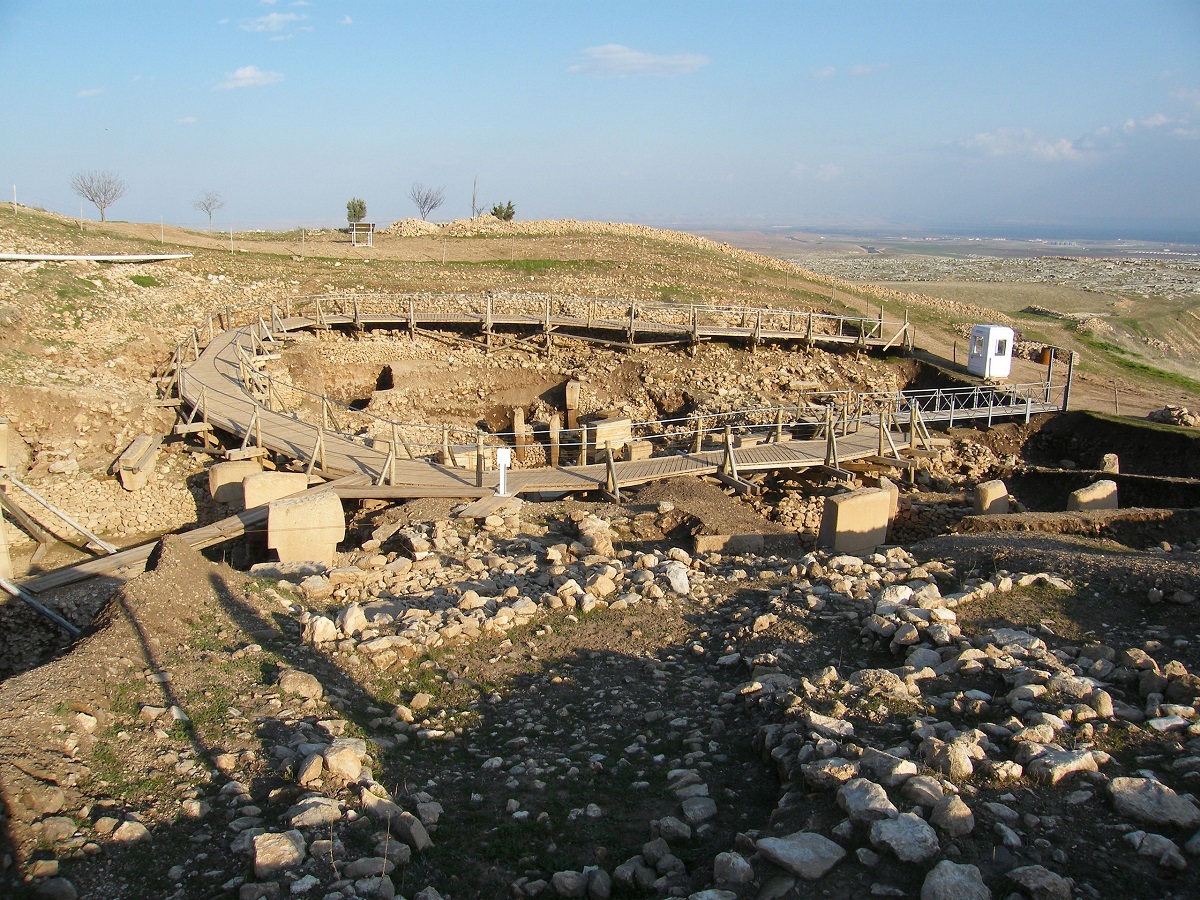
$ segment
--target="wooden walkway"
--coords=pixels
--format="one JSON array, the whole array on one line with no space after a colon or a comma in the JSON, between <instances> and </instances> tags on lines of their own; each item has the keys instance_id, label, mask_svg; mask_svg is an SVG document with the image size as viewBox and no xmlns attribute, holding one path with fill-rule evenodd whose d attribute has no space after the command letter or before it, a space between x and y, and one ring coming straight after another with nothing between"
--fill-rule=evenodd
<instances>
[{"instance_id":1,"label":"wooden walkway","mask_svg":"<svg viewBox=\"0 0 1200 900\"><path fill-rule=\"evenodd\" d=\"M275 322L286 322L302 315L312 324L302 327L380 329L414 332L421 330L455 331L478 335L484 347L505 343L507 332L542 338L548 350L556 335L623 347L642 345L690 345L717 340L755 345L786 342L880 350L906 350L912 348L913 326L907 321L886 321L881 314L878 318L801 311L634 302L624 306L608 301L568 308L547 299L543 304L511 297L495 300L490 296L454 304L430 302L419 305L413 298L372 295L344 297L315 297L286 303L283 309L272 308L271 317Z\"/></svg>"},{"instance_id":2,"label":"wooden walkway","mask_svg":"<svg viewBox=\"0 0 1200 900\"><path fill-rule=\"evenodd\" d=\"M181 373L178 388L183 402L198 410L207 424L242 438L250 432L269 450L311 464L314 471L328 478L360 474L376 482L408 488L407 496L459 496L471 499L497 492L500 477L496 471L485 472L479 484L474 472L421 459L388 461L388 454L361 440L299 420L295 415L270 410L255 401L244 389L237 342L245 337L246 327L217 333L195 362ZM823 438L811 440L788 440L735 449L733 462L727 461L725 448L651 457L644 460L511 470L506 484L510 494L587 492L612 489L614 474L617 490L671 477L756 472L783 469L803 469L823 465L827 458L827 440ZM838 461L856 460L878 454L880 439L877 426L863 425L856 432L838 438ZM293 318L282 322L287 331L315 325L312 320Z\"/></svg>"},{"instance_id":3,"label":"wooden walkway","mask_svg":"<svg viewBox=\"0 0 1200 900\"><path fill-rule=\"evenodd\" d=\"M281 304L215 312L207 320L208 343L202 348L198 329L189 347L176 348L176 386L181 402L194 410L190 417L303 463L326 479L360 475L402 497L429 496L478 498L498 492L500 475L439 464L416 453L417 459L398 459L396 441L374 441L304 421L292 413L268 408L272 393L253 356L269 351L269 341L293 331L330 328L407 330L412 336L426 329L478 329L483 345L507 341L538 350L533 342L539 331L549 351L554 334L574 333L620 345L710 340L812 340L886 349L911 339L909 323L789 311L629 303L625 319L613 315L620 305L610 301L581 302L579 310L532 298L467 298L457 305L439 297L420 304L414 297L370 296L292 298ZM509 470L507 494L619 491L628 487L685 475L714 475L741 489L750 489L742 474L840 464L880 455L901 442L899 427L914 418L930 422L1013 416L1066 408L1071 377L1064 386L1042 383L857 396L857 414L843 408L843 419L853 419L853 430L837 437L835 455L825 437L814 440L777 440L790 433L776 428L776 440L733 449L729 434L717 449L668 450L651 435L657 455L643 460ZM863 398L872 397L894 411L888 418L864 411ZM498 334L498 325L534 333L534 339ZM324 411L330 401L313 395Z\"/></svg>"}]
</instances>

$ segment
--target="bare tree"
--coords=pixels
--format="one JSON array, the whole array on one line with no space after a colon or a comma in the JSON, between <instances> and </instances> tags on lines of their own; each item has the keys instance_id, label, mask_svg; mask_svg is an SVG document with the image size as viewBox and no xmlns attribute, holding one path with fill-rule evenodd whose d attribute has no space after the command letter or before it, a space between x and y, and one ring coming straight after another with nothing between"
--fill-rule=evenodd
<instances>
[{"instance_id":1,"label":"bare tree","mask_svg":"<svg viewBox=\"0 0 1200 900\"><path fill-rule=\"evenodd\" d=\"M76 173L72 178L70 184L72 191L84 199L95 204L100 213L100 222L106 221L106 209L124 196L127 191L127 183L115 173L102 170L85 170Z\"/></svg>"},{"instance_id":2,"label":"bare tree","mask_svg":"<svg viewBox=\"0 0 1200 900\"><path fill-rule=\"evenodd\" d=\"M418 210L422 219L426 219L428 215L442 205L444 201L444 187L427 188L418 182L413 184L408 195Z\"/></svg>"},{"instance_id":3,"label":"bare tree","mask_svg":"<svg viewBox=\"0 0 1200 900\"><path fill-rule=\"evenodd\" d=\"M192 203L193 207L206 213L208 217L208 222L210 230L212 226L212 216L213 212L224 207L224 201L220 194L214 190L208 189L202 191Z\"/></svg>"},{"instance_id":4,"label":"bare tree","mask_svg":"<svg viewBox=\"0 0 1200 900\"><path fill-rule=\"evenodd\" d=\"M478 216L480 211L477 204L477 176L475 176L473 180L473 186L471 210L471 218L474 219Z\"/></svg>"}]
</instances>

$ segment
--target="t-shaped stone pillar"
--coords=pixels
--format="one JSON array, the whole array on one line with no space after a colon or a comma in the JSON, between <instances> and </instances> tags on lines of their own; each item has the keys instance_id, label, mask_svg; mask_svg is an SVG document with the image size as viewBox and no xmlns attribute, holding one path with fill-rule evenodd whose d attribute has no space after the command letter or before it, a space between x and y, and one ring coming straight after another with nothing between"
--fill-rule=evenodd
<instances>
[{"instance_id":1,"label":"t-shaped stone pillar","mask_svg":"<svg viewBox=\"0 0 1200 900\"><path fill-rule=\"evenodd\" d=\"M336 545L346 536L345 518L340 499L331 491L271 501L268 508L268 547L277 551L280 562L296 562L317 561L331 567L335 560Z\"/></svg>"}]
</instances>

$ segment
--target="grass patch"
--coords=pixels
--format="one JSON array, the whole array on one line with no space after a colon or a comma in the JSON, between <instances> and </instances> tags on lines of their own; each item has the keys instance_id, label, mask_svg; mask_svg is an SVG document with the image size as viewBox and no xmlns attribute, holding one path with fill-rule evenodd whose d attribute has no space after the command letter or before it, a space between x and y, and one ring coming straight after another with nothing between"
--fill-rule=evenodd
<instances>
[{"instance_id":1,"label":"grass patch","mask_svg":"<svg viewBox=\"0 0 1200 900\"><path fill-rule=\"evenodd\" d=\"M162 286L162 282L154 276L150 275L132 275L129 280L139 286L145 288Z\"/></svg>"},{"instance_id":2,"label":"grass patch","mask_svg":"<svg viewBox=\"0 0 1200 900\"><path fill-rule=\"evenodd\" d=\"M1144 379L1194 393L1200 393L1200 380L1158 368L1132 357L1131 352L1114 344L1081 333L1078 338L1085 346L1099 354L1103 355L1106 361L1131 374L1137 375Z\"/></svg>"},{"instance_id":3,"label":"grass patch","mask_svg":"<svg viewBox=\"0 0 1200 900\"><path fill-rule=\"evenodd\" d=\"M170 790L170 782L164 774L132 766L120 747L108 741L97 741L89 761L91 772L89 779L94 779L105 786L111 794L134 798L161 795Z\"/></svg>"}]
</instances>

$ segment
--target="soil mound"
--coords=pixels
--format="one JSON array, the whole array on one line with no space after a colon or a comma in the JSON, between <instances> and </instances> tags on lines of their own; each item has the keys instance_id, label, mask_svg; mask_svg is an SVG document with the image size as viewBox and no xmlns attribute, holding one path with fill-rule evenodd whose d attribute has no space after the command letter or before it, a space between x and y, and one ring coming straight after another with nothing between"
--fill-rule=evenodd
<instances>
[{"instance_id":1,"label":"soil mound","mask_svg":"<svg viewBox=\"0 0 1200 900\"><path fill-rule=\"evenodd\" d=\"M650 485L637 494L638 503L671 503L679 510L691 516L697 525L692 533L705 535L728 534L791 534L790 529L764 519L736 499L728 496L718 487L693 477L681 477Z\"/></svg>"}]
</instances>

